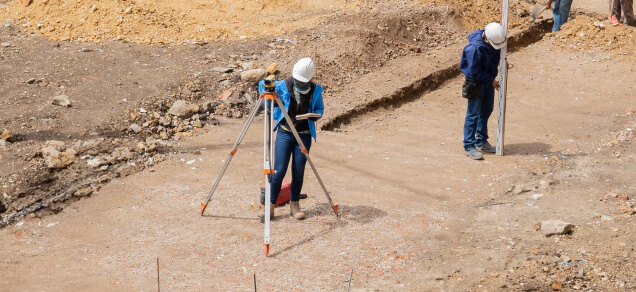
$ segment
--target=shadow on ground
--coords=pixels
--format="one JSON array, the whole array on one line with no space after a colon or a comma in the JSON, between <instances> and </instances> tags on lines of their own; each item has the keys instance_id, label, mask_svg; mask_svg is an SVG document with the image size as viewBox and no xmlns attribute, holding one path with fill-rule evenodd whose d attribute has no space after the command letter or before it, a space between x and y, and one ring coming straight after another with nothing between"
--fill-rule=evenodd
<instances>
[{"instance_id":1,"label":"shadow on ground","mask_svg":"<svg viewBox=\"0 0 636 292\"><path fill-rule=\"evenodd\" d=\"M311 242L316 239L328 234L339 228L345 227L352 222L358 224L367 224L387 215L387 213L379 209L368 206L355 206L341 205L339 208L339 218L326 224L328 228L320 231L303 239L299 242L286 247L270 255L270 257L275 257L295 248ZM330 205L326 203L316 205L313 209L305 211L308 217L317 216L323 217L330 216L335 216Z\"/></svg>"}]
</instances>

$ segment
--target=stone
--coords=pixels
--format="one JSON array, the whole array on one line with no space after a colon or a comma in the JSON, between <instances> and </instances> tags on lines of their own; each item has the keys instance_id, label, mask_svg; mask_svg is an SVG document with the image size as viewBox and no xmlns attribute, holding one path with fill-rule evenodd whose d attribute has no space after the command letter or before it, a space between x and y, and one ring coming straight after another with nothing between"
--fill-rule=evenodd
<instances>
[{"instance_id":1,"label":"stone","mask_svg":"<svg viewBox=\"0 0 636 292\"><path fill-rule=\"evenodd\" d=\"M242 65L242 69L245 70L252 70L253 68L253 62L243 62Z\"/></svg>"},{"instance_id":2,"label":"stone","mask_svg":"<svg viewBox=\"0 0 636 292\"><path fill-rule=\"evenodd\" d=\"M221 87L224 87L225 88L230 86L231 82L231 80L225 80L220 83Z\"/></svg>"},{"instance_id":3,"label":"stone","mask_svg":"<svg viewBox=\"0 0 636 292\"><path fill-rule=\"evenodd\" d=\"M144 151L146 147L146 143L144 142L139 142L136 147L137 147L137 150L140 151Z\"/></svg>"},{"instance_id":4,"label":"stone","mask_svg":"<svg viewBox=\"0 0 636 292\"><path fill-rule=\"evenodd\" d=\"M211 71L215 72L224 73L228 73L233 71L233 68L225 67L216 67L211 69Z\"/></svg>"},{"instance_id":5,"label":"stone","mask_svg":"<svg viewBox=\"0 0 636 292\"><path fill-rule=\"evenodd\" d=\"M252 95L249 93L245 93L244 97L250 104L254 104L254 101Z\"/></svg>"},{"instance_id":6,"label":"stone","mask_svg":"<svg viewBox=\"0 0 636 292\"><path fill-rule=\"evenodd\" d=\"M161 133L160 131L160 138L164 140L168 140L170 138L167 132L166 131L162 131Z\"/></svg>"},{"instance_id":7,"label":"stone","mask_svg":"<svg viewBox=\"0 0 636 292\"><path fill-rule=\"evenodd\" d=\"M133 155L129 148L127 147L118 147L113 150L112 154L111 154L114 159L118 161L126 161L132 159Z\"/></svg>"},{"instance_id":8,"label":"stone","mask_svg":"<svg viewBox=\"0 0 636 292\"><path fill-rule=\"evenodd\" d=\"M164 117L160 117L159 120L159 124L162 126L169 126L171 125L171 121L168 119Z\"/></svg>"},{"instance_id":9,"label":"stone","mask_svg":"<svg viewBox=\"0 0 636 292\"><path fill-rule=\"evenodd\" d=\"M608 192L610 193L607 193L607 196L611 198L618 198L618 194L612 192Z\"/></svg>"},{"instance_id":10,"label":"stone","mask_svg":"<svg viewBox=\"0 0 636 292\"><path fill-rule=\"evenodd\" d=\"M534 200L538 200L539 198L543 197L543 194L536 194L532 195L532 197Z\"/></svg>"},{"instance_id":11,"label":"stone","mask_svg":"<svg viewBox=\"0 0 636 292\"><path fill-rule=\"evenodd\" d=\"M3 141L8 141L11 137L10 133L9 131L5 129L2 133L1 135L0 133L0 139L5 140Z\"/></svg>"},{"instance_id":12,"label":"stone","mask_svg":"<svg viewBox=\"0 0 636 292\"><path fill-rule=\"evenodd\" d=\"M548 220L541 222L541 226L540 231L547 237L554 235L558 235L567 234L572 232L574 226L570 223L558 220Z\"/></svg>"},{"instance_id":13,"label":"stone","mask_svg":"<svg viewBox=\"0 0 636 292\"><path fill-rule=\"evenodd\" d=\"M231 91L227 90L225 91L220 95L218 97L219 100L224 100L230 97L232 93Z\"/></svg>"},{"instance_id":14,"label":"stone","mask_svg":"<svg viewBox=\"0 0 636 292\"><path fill-rule=\"evenodd\" d=\"M521 193L529 192L531 189L523 185L516 185L512 187L511 192L516 195L523 194Z\"/></svg>"},{"instance_id":15,"label":"stone","mask_svg":"<svg viewBox=\"0 0 636 292\"><path fill-rule=\"evenodd\" d=\"M2 147L2 148L6 147L6 143L8 142L4 141L6 140L0 139L0 147Z\"/></svg>"},{"instance_id":16,"label":"stone","mask_svg":"<svg viewBox=\"0 0 636 292\"><path fill-rule=\"evenodd\" d=\"M142 131L141 127L138 125L134 123L130 126L130 128L134 133L138 133Z\"/></svg>"},{"instance_id":17,"label":"stone","mask_svg":"<svg viewBox=\"0 0 636 292\"><path fill-rule=\"evenodd\" d=\"M206 101L203 105L203 109L204 111L208 111L212 112L216 109L219 104L219 101L213 100L215 101Z\"/></svg>"},{"instance_id":18,"label":"stone","mask_svg":"<svg viewBox=\"0 0 636 292\"><path fill-rule=\"evenodd\" d=\"M257 82L267 77L268 72L264 69L254 69L252 70L242 71L240 75L242 80L246 82Z\"/></svg>"},{"instance_id":19,"label":"stone","mask_svg":"<svg viewBox=\"0 0 636 292\"><path fill-rule=\"evenodd\" d=\"M73 196L80 197L86 196L91 194L95 191L94 190L92 187L88 186L83 186L85 187L80 188L73 193Z\"/></svg>"},{"instance_id":20,"label":"stone","mask_svg":"<svg viewBox=\"0 0 636 292\"><path fill-rule=\"evenodd\" d=\"M266 69L269 74L275 74L279 71L279 67L277 63L273 63L268 66L267 67Z\"/></svg>"},{"instance_id":21,"label":"stone","mask_svg":"<svg viewBox=\"0 0 636 292\"><path fill-rule=\"evenodd\" d=\"M620 195L619 194L618 199L627 201L628 200L630 199L628 195Z\"/></svg>"},{"instance_id":22,"label":"stone","mask_svg":"<svg viewBox=\"0 0 636 292\"><path fill-rule=\"evenodd\" d=\"M65 168L70 165L74 162L75 155L76 153L73 149L69 149L60 153L59 147L54 145L50 145L45 147L41 149L42 156L45 160L47 167L51 169L60 169Z\"/></svg>"},{"instance_id":23,"label":"stone","mask_svg":"<svg viewBox=\"0 0 636 292\"><path fill-rule=\"evenodd\" d=\"M29 80L25 81L25 83L30 84L31 84L35 83L36 79L34 78L30 78Z\"/></svg>"},{"instance_id":24,"label":"stone","mask_svg":"<svg viewBox=\"0 0 636 292\"><path fill-rule=\"evenodd\" d=\"M103 164L103 161L98 157L94 157L87 160L87 165L91 167L96 168Z\"/></svg>"},{"instance_id":25,"label":"stone","mask_svg":"<svg viewBox=\"0 0 636 292\"><path fill-rule=\"evenodd\" d=\"M551 286L554 291L561 291L562 289L562 283L558 281L554 281Z\"/></svg>"},{"instance_id":26,"label":"stone","mask_svg":"<svg viewBox=\"0 0 636 292\"><path fill-rule=\"evenodd\" d=\"M168 113L174 116L184 119L190 118L193 115L199 111L199 107L197 105L189 104L186 102L182 100L177 100L177 102L176 100L170 109L169 109Z\"/></svg>"},{"instance_id":27,"label":"stone","mask_svg":"<svg viewBox=\"0 0 636 292\"><path fill-rule=\"evenodd\" d=\"M156 151L158 147L157 144L153 144L155 143L151 144L147 147L146 151L148 152L152 152Z\"/></svg>"},{"instance_id":28,"label":"stone","mask_svg":"<svg viewBox=\"0 0 636 292\"><path fill-rule=\"evenodd\" d=\"M0 46L3 47L8 48L6 47L11 47L11 43L7 42L3 42L5 43L0 43Z\"/></svg>"},{"instance_id":29,"label":"stone","mask_svg":"<svg viewBox=\"0 0 636 292\"><path fill-rule=\"evenodd\" d=\"M601 216L601 221L611 221L614 219L610 216L604 215Z\"/></svg>"},{"instance_id":30,"label":"stone","mask_svg":"<svg viewBox=\"0 0 636 292\"><path fill-rule=\"evenodd\" d=\"M202 122L199 120L195 120L191 122L191 125L196 128L202 128L203 126Z\"/></svg>"},{"instance_id":31,"label":"stone","mask_svg":"<svg viewBox=\"0 0 636 292\"><path fill-rule=\"evenodd\" d=\"M54 97L52 103L53 105L57 105L66 107L70 107L72 104L71 102L66 95L60 95Z\"/></svg>"}]
</instances>

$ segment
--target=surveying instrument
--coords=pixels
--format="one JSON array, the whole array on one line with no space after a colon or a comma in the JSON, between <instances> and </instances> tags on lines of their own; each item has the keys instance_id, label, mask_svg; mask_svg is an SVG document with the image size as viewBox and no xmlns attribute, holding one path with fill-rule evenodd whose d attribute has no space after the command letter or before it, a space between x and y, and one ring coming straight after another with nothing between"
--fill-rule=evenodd
<instances>
[{"instance_id":1,"label":"surveying instrument","mask_svg":"<svg viewBox=\"0 0 636 292\"><path fill-rule=\"evenodd\" d=\"M302 152L309 163L337 218L338 218L338 205L334 204L313 163L306 148L294 126L291 118L286 111L284 105L275 89L274 75L271 75L264 80L264 90L260 95L256 104L252 110L240 133L238 138L229 153L228 157L205 202L201 204L201 216L203 216L206 208L227 168L233 157L237 152L238 147L242 141L250 125L262 106L265 106L264 117L264 169L263 173L265 176L265 206L264 229L264 240L265 256L269 256L270 242L270 205L272 177L274 173L273 164L273 156L274 140L271 135L274 129L274 118L273 114L275 105L279 107Z\"/></svg>"}]
</instances>

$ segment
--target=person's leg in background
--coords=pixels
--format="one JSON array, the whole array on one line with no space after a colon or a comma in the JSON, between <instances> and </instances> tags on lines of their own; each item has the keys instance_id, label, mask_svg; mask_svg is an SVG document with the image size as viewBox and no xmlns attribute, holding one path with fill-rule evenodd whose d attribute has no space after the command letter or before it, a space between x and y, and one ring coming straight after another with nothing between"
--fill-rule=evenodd
<instances>
[{"instance_id":1,"label":"person's leg in background","mask_svg":"<svg viewBox=\"0 0 636 292\"><path fill-rule=\"evenodd\" d=\"M290 201L295 202L299 201L302 188L304 180L304 173L307 160L305 156L302 152L297 142L294 142L294 149L292 153L292 167L291 196ZM299 134L301 140L309 152L312 143L310 134Z\"/></svg>"},{"instance_id":2,"label":"person's leg in background","mask_svg":"<svg viewBox=\"0 0 636 292\"><path fill-rule=\"evenodd\" d=\"M274 167L275 173L273 174L271 188L272 188L270 202L275 205L282 186L282 182L286 174L292 152L294 148L295 141L292 133L279 128L277 132L275 144L275 150L274 157L275 155Z\"/></svg>"},{"instance_id":3,"label":"person's leg in background","mask_svg":"<svg viewBox=\"0 0 636 292\"><path fill-rule=\"evenodd\" d=\"M553 3L553 26L552 31L555 32L559 30L560 28L560 13L559 9L560 5L560 0L555 0Z\"/></svg>"},{"instance_id":4,"label":"person's leg in background","mask_svg":"<svg viewBox=\"0 0 636 292\"><path fill-rule=\"evenodd\" d=\"M480 96L482 100L481 105L479 117L477 122L476 133L476 145L482 145L488 142L488 130L487 126L489 118L493 112L494 104L494 87L490 84L482 84L480 90Z\"/></svg>"},{"instance_id":5,"label":"person's leg in background","mask_svg":"<svg viewBox=\"0 0 636 292\"><path fill-rule=\"evenodd\" d=\"M609 20L611 24L618 24L621 16L621 0L610 0L611 5L610 12Z\"/></svg>"},{"instance_id":6,"label":"person's leg in background","mask_svg":"<svg viewBox=\"0 0 636 292\"><path fill-rule=\"evenodd\" d=\"M472 149L476 148L476 141L475 136L477 128L477 124L479 119L479 115L481 111L481 105L482 101L480 97L468 100L467 110L466 114L464 127L463 131L464 137L463 143L465 151L469 151Z\"/></svg>"},{"instance_id":7,"label":"person's leg in background","mask_svg":"<svg viewBox=\"0 0 636 292\"><path fill-rule=\"evenodd\" d=\"M624 23L629 26L636 26L633 10L633 0L620 0L621 2L622 9L624 14Z\"/></svg>"},{"instance_id":8,"label":"person's leg in background","mask_svg":"<svg viewBox=\"0 0 636 292\"><path fill-rule=\"evenodd\" d=\"M554 7L553 11L554 19L553 31L559 31L562 25L567 22L570 13L572 2L572 0L556 0L554 3Z\"/></svg>"},{"instance_id":9,"label":"person's leg in background","mask_svg":"<svg viewBox=\"0 0 636 292\"><path fill-rule=\"evenodd\" d=\"M306 156L302 152L298 142L294 140L294 149L292 155L292 175L291 188L290 209L290 213L295 219L300 220L305 219L305 214L301 210L299 202L301 192L304 179L304 171L307 160ZM299 134L301 140L308 152L311 147L311 134Z\"/></svg>"}]
</instances>

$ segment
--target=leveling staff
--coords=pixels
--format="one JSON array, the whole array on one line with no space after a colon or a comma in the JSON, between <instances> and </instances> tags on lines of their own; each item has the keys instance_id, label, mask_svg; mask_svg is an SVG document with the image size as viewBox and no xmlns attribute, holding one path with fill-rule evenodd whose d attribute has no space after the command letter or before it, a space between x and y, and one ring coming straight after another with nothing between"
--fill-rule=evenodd
<instances>
[{"instance_id":1,"label":"leveling staff","mask_svg":"<svg viewBox=\"0 0 636 292\"><path fill-rule=\"evenodd\" d=\"M316 128L315 121L321 118L296 119L297 116L309 113L318 113L321 117L325 109L322 97L323 88L312 81L316 73L315 63L309 58L302 58L293 67L292 76L284 80L275 82L275 89L292 121L293 125L299 134L301 141L309 152L312 143L311 138L316 139ZM274 128L277 132L275 144L275 156L274 166L275 172L272 178L270 205L270 220L274 219L274 209L280 192L283 179L285 175L291 158L292 162L292 173L290 203L290 214L296 219L301 220L305 218L305 214L301 211L299 203L301 189L303 184L304 172L307 160L300 148L280 108L276 107L273 116L276 121ZM259 94L264 91L264 81L260 81L259 86Z\"/></svg>"}]
</instances>

